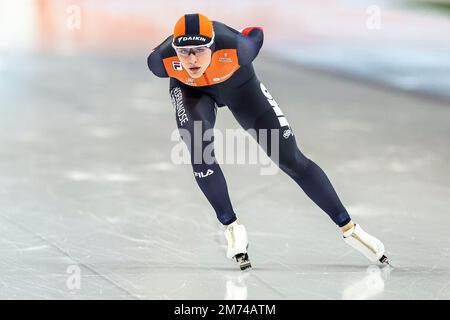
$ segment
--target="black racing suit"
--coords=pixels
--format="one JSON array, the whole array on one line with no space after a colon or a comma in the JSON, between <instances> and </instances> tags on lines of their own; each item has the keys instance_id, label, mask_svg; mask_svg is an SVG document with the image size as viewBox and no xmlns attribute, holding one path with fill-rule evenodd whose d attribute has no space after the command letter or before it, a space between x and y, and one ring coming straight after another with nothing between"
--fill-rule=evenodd
<instances>
[{"instance_id":1,"label":"black racing suit","mask_svg":"<svg viewBox=\"0 0 450 320\"><path fill-rule=\"evenodd\" d=\"M262 45L264 32L258 28L247 28L245 33L241 33L219 22L214 21L215 41L215 54L225 49L233 49L237 53L239 68L225 81L209 84L210 76L200 85L193 85L182 76L174 75L168 63L164 64L164 59L173 59L177 55L170 45L172 37L168 38L152 52L148 59L149 68L159 77L170 77L170 93L175 110L177 124L181 136L189 149L195 178L200 188L214 209L218 219L225 226L237 220L229 197L225 178L217 161L203 159L204 150L213 140L203 142L199 144L193 144L196 140L194 126L195 121L200 121L202 137L206 130L214 128L217 108L227 106L238 122L245 130L252 131L252 135L273 161L300 186L303 190L319 207L323 209L338 226L344 226L349 222L350 218L328 178L321 168L299 150L291 127L276 102L255 74L252 63ZM271 139L271 133L277 131L275 144ZM269 138L259 133L269 130ZM195 150L201 157L194 159ZM190 139L183 138L186 133L190 134ZM277 159L271 156L276 153ZM264 143L260 143L263 137ZM277 152L273 151L276 146Z\"/></svg>"}]
</instances>

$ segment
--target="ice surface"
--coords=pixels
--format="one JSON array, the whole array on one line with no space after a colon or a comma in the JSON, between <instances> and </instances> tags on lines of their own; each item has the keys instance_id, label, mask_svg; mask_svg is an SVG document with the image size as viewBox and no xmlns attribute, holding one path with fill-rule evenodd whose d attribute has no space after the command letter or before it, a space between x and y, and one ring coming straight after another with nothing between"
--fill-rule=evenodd
<instances>
[{"instance_id":1,"label":"ice surface","mask_svg":"<svg viewBox=\"0 0 450 320\"><path fill-rule=\"evenodd\" d=\"M63 57L46 55L18 56L4 59L0 80L0 298L115 299L450 299L450 187L449 160L450 110L448 105L308 71L260 56L256 63L257 73L287 116L302 151L325 170L354 219L384 242L394 269L372 265L342 241L338 230L286 175L261 176L256 165L223 165L233 203L241 221L249 232L249 253L254 269L243 273L237 265L225 258L225 239L213 211L196 185L189 165L176 165L171 162L171 133L176 128L166 79L157 79L147 70L144 57L104 59L86 56ZM239 127L228 110L224 107L218 111L217 128Z\"/></svg>"}]
</instances>

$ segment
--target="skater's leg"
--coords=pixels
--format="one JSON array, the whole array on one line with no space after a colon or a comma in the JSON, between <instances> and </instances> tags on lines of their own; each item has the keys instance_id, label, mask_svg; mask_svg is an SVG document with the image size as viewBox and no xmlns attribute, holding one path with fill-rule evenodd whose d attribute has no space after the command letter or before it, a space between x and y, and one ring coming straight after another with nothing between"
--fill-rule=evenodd
<instances>
[{"instance_id":1,"label":"skater's leg","mask_svg":"<svg viewBox=\"0 0 450 320\"><path fill-rule=\"evenodd\" d=\"M234 94L232 98L228 101L228 105L234 116L244 129L252 129L256 130L257 140L269 156L276 153L279 159L273 159L285 173L289 175L319 207L323 209L329 216L339 227L343 227L350 223L351 219L347 211L342 204L331 183L327 176L324 172L316 163L304 156L297 146L294 135L287 121L278 105L264 86L255 78L239 88L239 93ZM267 138L261 145L259 130L264 129L268 130ZM270 134L276 132L279 134L274 146L272 146ZM271 150L276 147L278 150Z\"/></svg>"},{"instance_id":2,"label":"skater's leg","mask_svg":"<svg viewBox=\"0 0 450 320\"><path fill-rule=\"evenodd\" d=\"M293 134L286 138L287 135L276 135L280 138L274 141L279 145L271 145L271 142L267 143L269 147L267 150L268 155L272 156L277 147L279 164L280 168L290 176L320 208L322 208L330 217L342 230L345 242L360 252L373 262L379 261L383 263L388 263L383 243L378 239L364 231L359 224L354 224L351 220L349 215L339 199L331 183L326 175L320 167L301 153L297 146ZM276 125L277 119L268 112L255 121L255 128L273 128L277 130Z\"/></svg>"},{"instance_id":3,"label":"skater's leg","mask_svg":"<svg viewBox=\"0 0 450 320\"><path fill-rule=\"evenodd\" d=\"M287 173L320 208L327 213L330 217L339 227L343 227L351 221L350 217L340 200L325 172L313 161L305 156L298 148L295 137L290 127L281 127L277 117L273 111L270 110L255 120L254 128L258 134L260 129L280 130L277 134L278 138L273 145L271 139L266 139L267 148L263 143L262 145L265 150L285 173ZM258 142L261 142L258 135ZM276 158L272 157L276 153Z\"/></svg>"},{"instance_id":4,"label":"skater's leg","mask_svg":"<svg viewBox=\"0 0 450 320\"><path fill-rule=\"evenodd\" d=\"M196 181L202 191L214 209L218 219L223 225L228 225L234 222L236 219L229 196L226 181L222 171L214 156L214 149L204 152L208 145L212 146L214 137L211 135L211 141L203 141L204 134L208 129L211 133L215 123L216 113L216 108L214 100L206 94L180 86L172 85L170 92L176 113L177 125L181 136L189 150L193 170Z\"/></svg>"},{"instance_id":5,"label":"skater's leg","mask_svg":"<svg viewBox=\"0 0 450 320\"><path fill-rule=\"evenodd\" d=\"M235 117L244 129L254 129L256 133L256 138L258 142L279 167L291 177L318 206L324 210L337 225L341 228L345 242L363 254L371 261L379 261L383 263L389 263L384 253L384 246L381 241L364 231L359 224L354 224L341 202L328 178L322 169L310 159L304 156L298 147L292 130L278 105L268 91L256 78L255 81L250 81L245 85L241 86L240 93L235 95L241 100L232 99L227 103ZM266 138L261 145L260 129L265 129L275 134L275 146L270 138Z\"/></svg>"},{"instance_id":6,"label":"skater's leg","mask_svg":"<svg viewBox=\"0 0 450 320\"><path fill-rule=\"evenodd\" d=\"M217 218L225 227L224 233L228 244L227 257L236 260L242 271L251 267L247 252L248 243L246 230L244 226L237 223L236 215L233 210L228 193L227 186L223 173L215 158L213 145L214 137L211 131L214 127L217 111L214 100L206 94L177 85L172 85L171 92L172 101L176 110L177 120L177 124L181 136L189 150L191 162L196 180L199 186L216 212ZM204 134L209 131L207 140L203 141ZM173 80L171 84L177 84Z\"/></svg>"},{"instance_id":7,"label":"skater's leg","mask_svg":"<svg viewBox=\"0 0 450 320\"><path fill-rule=\"evenodd\" d=\"M228 103L229 108L244 129L254 129L256 133L256 139L267 153L304 191L318 206L324 210L337 225L341 228L345 242L363 254L371 261L379 261L383 263L389 263L384 253L384 247L383 243L363 230L360 225L354 224L346 210L342 204L325 172L313 161L304 156L298 147L292 130L286 118L276 102L264 86L255 78L239 88L239 93L232 95L238 99L231 99ZM265 143L261 144L260 129L272 130L275 135L275 147L270 138L263 139Z\"/></svg>"}]
</instances>

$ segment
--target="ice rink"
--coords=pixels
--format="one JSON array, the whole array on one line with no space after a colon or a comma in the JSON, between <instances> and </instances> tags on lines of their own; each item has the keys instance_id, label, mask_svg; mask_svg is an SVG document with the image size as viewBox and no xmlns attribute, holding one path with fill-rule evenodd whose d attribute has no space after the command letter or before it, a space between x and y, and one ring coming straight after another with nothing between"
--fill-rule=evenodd
<instances>
[{"instance_id":1,"label":"ice rink","mask_svg":"<svg viewBox=\"0 0 450 320\"><path fill-rule=\"evenodd\" d=\"M298 67L263 54L255 63L257 74L280 105L294 131L300 149L324 169L354 220L383 241L393 268L372 264L344 243L339 231L328 218L287 175L281 172L272 176L261 175L259 165L222 165L236 212L249 233L252 270L242 273L236 264L225 258L225 237L211 207L197 186L190 166L172 164L171 151L176 143L170 139L176 125L168 93L168 80L155 78L146 68L146 55L109 58L86 55L70 56L21 54L8 56L0 66L0 299L369 299L450 299L450 174L449 170L450 104ZM239 128L227 107L218 111L217 129Z\"/></svg>"}]
</instances>

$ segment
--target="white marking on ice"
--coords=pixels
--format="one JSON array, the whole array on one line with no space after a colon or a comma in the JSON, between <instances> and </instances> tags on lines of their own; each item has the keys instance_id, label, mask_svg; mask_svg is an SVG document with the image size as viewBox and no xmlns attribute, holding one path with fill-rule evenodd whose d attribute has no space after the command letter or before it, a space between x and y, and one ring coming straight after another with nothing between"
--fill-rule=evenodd
<instances>
[{"instance_id":1,"label":"white marking on ice","mask_svg":"<svg viewBox=\"0 0 450 320\"><path fill-rule=\"evenodd\" d=\"M153 240L144 239L140 238L132 237L125 234L117 233L113 233L114 236L130 241L140 243L149 244L153 244ZM108 234L113 234L109 232L108 232Z\"/></svg>"},{"instance_id":2,"label":"white marking on ice","mask_svg":"<svg viewBox=\"0 0 450 320\"><path fill-rule=\"evenodd\" d=\"M107 217L105 218L107 222L108 220L108 222L113 224L126 221L126 220L120 218L114 217Z\"/></svg>"},{"instance_id":3,"label":"white marking on ice","mask_svg":"<svg viewBox=\"0 0 450 320\"><path fill-rule=\"evenodd\" d=\"M157 163L153 163L148 165L148 169L151 171L163 171L161 172L169 171L173 171L174 169L174 164L173 164L169 162L159 162Z\"/></svg>"},{"instance_id":4,"label":"white marking on ice","mask_svg":"<svg viewBox=\"0 0 450 320\"><path fill-rule=\"evenodd\" d=\"M410 168L404 163L399 162L395 161L394 161L389 164L389 168L391 171L398 172L406 172L410 170Z\"/></svg>"},{"instance_id":5,"label":"white marking on ice","mask_svg":"<svg viewBox=\"0 0 450 320\"><path fill-rule=\"evenodd\" d=\"M353 205L349 205L347 206L347 210L351 215L358 216L379 216L383 214L381 209L373 208L367 206L362 204L357 204Z\"/></svg>"},{"instance_id":6,"label":"white marking on ice","mask_svg":"<svg viewBox=\"0 0 450 320\"><path fill-rule=\"evenodd\" d=\"M75 181L93 181L100 182L98 181L117 182L133 182L138 180L138 178L134 176L121 173L113 173L95 174L88 172L74 170L67 173L66 174L69 179Z\"/></svg>"},{"instance_id":7,"label":"white marking on ice","mask_svg":"<svg viewBox=\"0 0 450 320\"><path fill-rule=\"evenodd\" d=\"M88 172L78 171L71 171L66 173L67 177L71 180L78 181L94 181L99 179L93 174Z\"/></svg>"},{"instance_id":8,"label":"white marking on ice","mask_svg":"<svg viewBox=\"0 0 450 320\"><path fill-rule=\"evenodd\" d=\"M398 159L394 160L388 165L388 169L395 172L406 172L415 171L422 168L426 166L430 166L436 158L436 156L432 154L428 154L424 156L419 158L414 158L398 160Z\"/></svg>"},{"instance_id":9,"label":"white marking on ice","mask_svg":"<svg viewBox=\"0 0 450 320\"><path fill-rule=\"evenodd\" d=\"M114 130L108 128L102 127L95 127L90 130L90 134L95 137L101 139L106 139L111 138L115 136L117 136L117 132Z\"/></svg>"},{"instance_id":10,"label":"white marking on ice","mask_svg":"<svg viewBox=\"0 0 450 320\"><path fill-rule=\"evenodd\" d=\"M35 251L42 250L50 248L50 246L46 245L43 245L39 246L34 246L21 249L18 250L22 251Z\"/></svg>"},{"instance_id":11,"label":"white marking on ice","mask_svg":"<svg viewBox=\"0 0 450 320\"><path fill-rule=\"evenodd\" d=\"M67 256L62 256L60 257L56 257L55 260L58 260L65 263L70 264L77 264L77 262L73 259Z\"/></svg>"}]
</instances>

